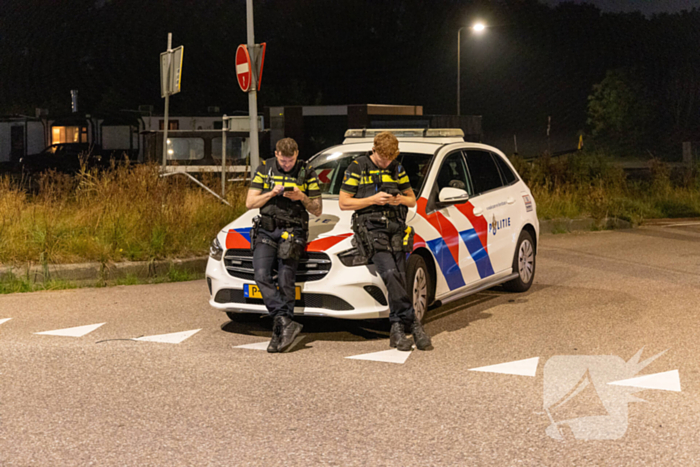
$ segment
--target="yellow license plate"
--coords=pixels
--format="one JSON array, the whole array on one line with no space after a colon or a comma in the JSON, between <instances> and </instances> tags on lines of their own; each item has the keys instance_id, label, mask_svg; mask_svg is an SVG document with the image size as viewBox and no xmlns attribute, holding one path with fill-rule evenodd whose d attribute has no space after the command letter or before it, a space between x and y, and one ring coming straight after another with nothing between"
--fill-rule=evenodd
<instances>
[{"instance_id":1,"label":"yellow license plate","mask_svg":"<svg viewBox=\"0 0 700 467\"><path fill-rule=\"evenodd\" d=\"M244 295L246 298L250 298L263 299L262 295L257 285L251 284L244 284ZM301 289L299 286L295 286L295 299L300 301L301 297Z\"/></svg>"}]
</instances>

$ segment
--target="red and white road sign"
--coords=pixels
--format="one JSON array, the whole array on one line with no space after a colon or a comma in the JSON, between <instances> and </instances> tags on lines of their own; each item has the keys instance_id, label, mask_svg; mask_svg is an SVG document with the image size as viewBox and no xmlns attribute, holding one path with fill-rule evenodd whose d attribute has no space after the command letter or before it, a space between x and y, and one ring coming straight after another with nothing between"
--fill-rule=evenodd
<instances>
[{"instance_id":1,"label":"red and white road sign","mask_svg":"<svg viewBox=\"0 0 700 467\"><path fill-rule=\"evenodd\" d=\"M331 173L332 169L325 169L318 173L318 178L322 183L327 184L331 183L331 180L327 176Z\"/></svg>"},{"instance_id":2,"label":"red and white road sign","mask_svg":"<svg viewBox=\"0 0 700 467\"><path fill-rule=\"evenodd\" d=\"M236 72L238 83L242 91L247 92L249 91L252 80L252 69L250 56L246 45L242 44L237 47L235 63L236 65Z\"/></svg>"}]
</instances>

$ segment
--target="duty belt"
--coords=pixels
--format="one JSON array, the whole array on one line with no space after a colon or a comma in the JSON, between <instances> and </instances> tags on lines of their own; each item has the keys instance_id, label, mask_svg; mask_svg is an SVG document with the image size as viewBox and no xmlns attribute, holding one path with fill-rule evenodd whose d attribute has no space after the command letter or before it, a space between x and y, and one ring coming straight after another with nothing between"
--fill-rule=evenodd
<instances>
[{"instance_id":1,"label":"duty belt","mask_svg":"<svg viewBox=\"0 0 700 467\"><path fill-rule=\"evenodd\" d=\"M399 213L395 210L389 210L385 211L376 211L365 213L360 214L359 212L357 215L363 218L368 217L372 219L379 219L383 218L390 219L395 219L399 217Z\"/></svg>"},{"instance_id":2,"label":"duty belt","mask_svg":"<svg viewBox=\"0 0 700 467\"><path fill-rule=\"evenodd\" d=\"M262 215L262 222L263 228L273 225L278 228L282 228L297 227L305 228L304 222L295 220L272 217L273 216ZM265 229L268 230L275 230L273 229Z\"/></svg>"}]
</instances>

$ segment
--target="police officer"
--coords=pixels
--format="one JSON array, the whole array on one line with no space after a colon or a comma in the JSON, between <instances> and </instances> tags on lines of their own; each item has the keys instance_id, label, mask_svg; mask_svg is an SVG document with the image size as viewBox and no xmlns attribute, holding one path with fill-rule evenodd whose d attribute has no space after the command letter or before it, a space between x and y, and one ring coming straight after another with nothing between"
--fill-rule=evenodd
<instances>
[{"instance_id":1,"label":"police officer","mask_svg":"<svg viewBox=\"0 0 700 467\"><path fill-rule=\"evenodd\" d=\"M298 160L298 145L292 138L284 138L276 143L275 158L267 159L257 168L247 195L246 204L247 209L260 208L260 216L256 217L251 234L251 247L253 251L254 277L273 322L273 335L267 350L271 353L280 352L288 348L302 329L302 325L293 321L295 298L295 279L299 260L305 249L308 233L308 212L320 217L322 210L322 199L315 172L304 161ZM278 284L273 283L272 274L273 266L277 264Z\"/></svg>"},{"instance_id":2,"label":"police officer","mask_svg":"<svg viewBox=\"0 0 700 467\"><path fill-rule=\"evenodd\" d=\"M339 197L340 210L355 210L353 217L353 227L357 246L371 258L388 291L391 323L390 346L403 351L411 350L412 344L405 334L404 328L410 327L417 349L424 350L431 346L431 339L425 332L419 320L415 319L414 310L406 289L406 253L412 251L413 241L413 230L405 224L407 209L416 205L416 200L407 175L395 158L399 155L398 140L391 132L383 132L376 135L371 153L357 158L350 164L345 174Z\"/></svg>"}]
</instances>

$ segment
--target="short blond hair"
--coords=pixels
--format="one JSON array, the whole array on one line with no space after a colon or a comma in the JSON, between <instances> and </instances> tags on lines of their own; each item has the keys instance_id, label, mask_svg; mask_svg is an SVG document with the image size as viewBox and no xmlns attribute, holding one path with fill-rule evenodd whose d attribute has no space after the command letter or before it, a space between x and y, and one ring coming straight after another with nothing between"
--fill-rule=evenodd
<instances>
[{"instance_id":1,"label":"short blond hair","mask_svg":"<svg viewBox=\"0 0 700 467\"><path fill-rule=\"evenodd\" d=\"M374 139L374 149L383 159L394 160L399 155L398 140L391 132L385 131L376 135Z\"/></svg>"},{"instance_id":2,"label":"short blond hair","mask_svg":"<svg viewBox=\"0 0 700 467\"><path fill-rule=\"evenodd\" d=\"M286 157L290 157L294 156L295 152L298 152L298 146L295 140L291 138L283 138L276 143L276 150L282 155Z\"/></svg>"}]
</instances>

